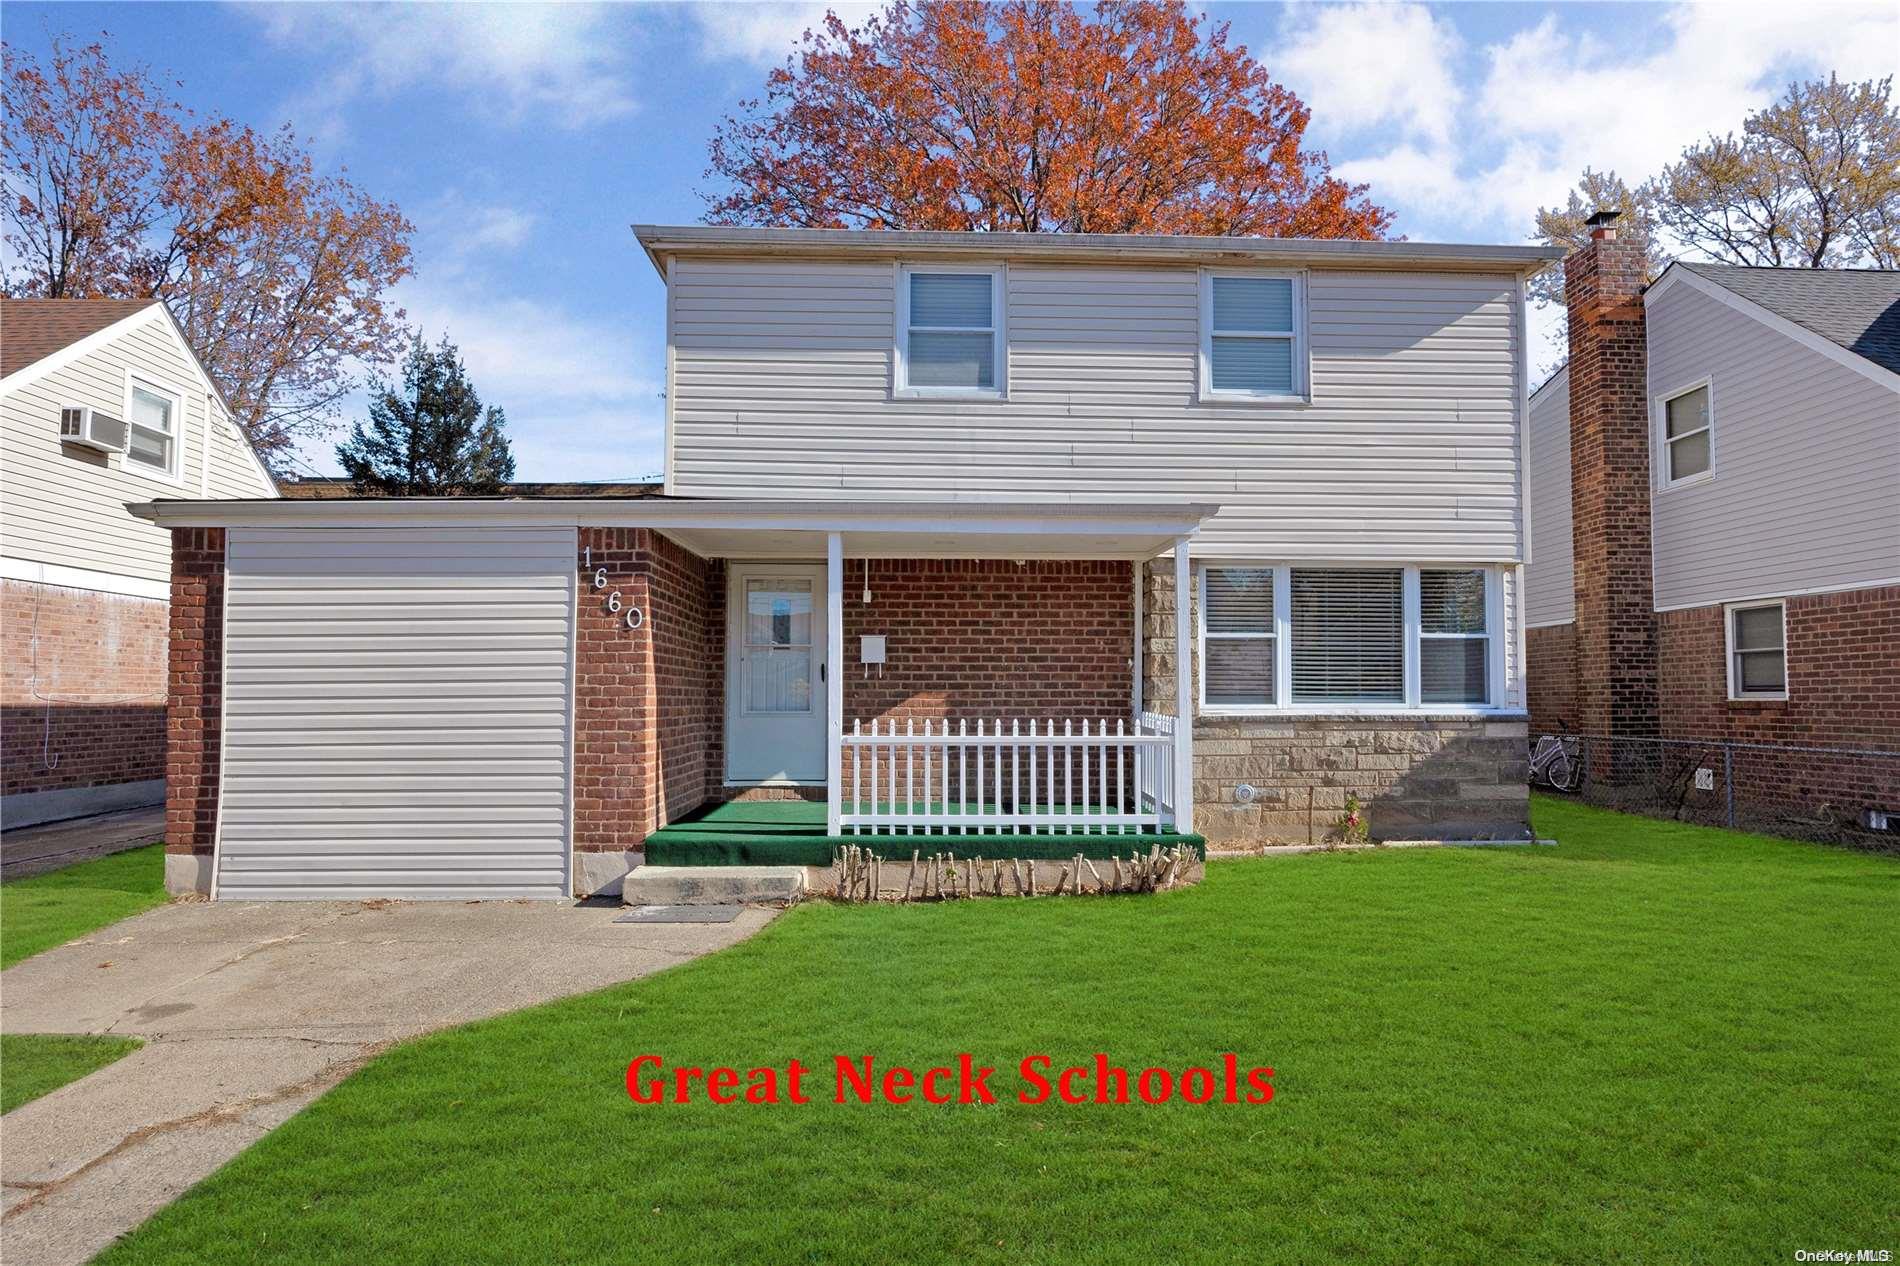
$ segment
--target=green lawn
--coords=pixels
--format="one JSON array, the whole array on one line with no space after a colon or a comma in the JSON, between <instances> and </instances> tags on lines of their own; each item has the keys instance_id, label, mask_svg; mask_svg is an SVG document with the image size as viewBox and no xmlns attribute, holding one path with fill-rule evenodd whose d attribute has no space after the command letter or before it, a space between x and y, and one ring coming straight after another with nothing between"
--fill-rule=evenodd
<instances>
[{"instance_id":1,"label":"green lawn","mask_svg":"<svg viewBox=\"0 0 1900 1266\"><path fill-rule=\"evenodd\" d=\"M154 844L54 871L0 884L0 968L166 902L163 845Z\"/></svg>"},{"instance_id":2,"label":"green lawn","mask_svg":"<svg viewBox=\"0 0 1900 1266\"><path fill-rule=\"evenodd\" d=\"M1536 823L1561 848L1402 850L1214 864L1203 887L1149 898L973 902L921 908L801 906L744 945L647 980L412 1042L380 1058L105 1254L106 1262L1086 1261L1787 1261L1798 1248L1900 1246L1900 862L1539 801ZM628 1060L651 1051L676 1064L829 1064L834 1052L927 1065L965 1050L1003 1068L998 1106L635 1106L622 1090ZM1100 1050L1134 1066L1206 1064L1227 1050L1278 1069L1269 1106L1026 1106L1013 1102L1015 1060L1035 1052L1078 1063Z\"/></svg>"},{"instance_id":3,"label":"green lawn","mask_svg":"<svg viewBox=\"0 0 1900 1266\"><path fill-rule=\"evenodd\" d=\"M25 1034L0 1034L0 1115L120 1059L144 1044L135 1038Z\"/></svg>"}]
</instances>

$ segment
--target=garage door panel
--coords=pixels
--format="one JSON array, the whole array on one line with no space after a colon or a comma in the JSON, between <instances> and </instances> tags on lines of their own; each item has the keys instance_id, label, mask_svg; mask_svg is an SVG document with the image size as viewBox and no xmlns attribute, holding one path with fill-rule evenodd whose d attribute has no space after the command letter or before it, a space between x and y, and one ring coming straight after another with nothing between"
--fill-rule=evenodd
<instances>
[{"instance_id":1,"label":"garage door panel","mask_svg":"<svg viewBox=\"0 0 1900 1266\"><path fill-rule=\"evenodd\" d=\"M225 656L225 752L218 852L218 894L226 898L440 897L561 897L567 895L575 542L573 530L233 529L229 536Z\"/></svg>"}]
</instances>

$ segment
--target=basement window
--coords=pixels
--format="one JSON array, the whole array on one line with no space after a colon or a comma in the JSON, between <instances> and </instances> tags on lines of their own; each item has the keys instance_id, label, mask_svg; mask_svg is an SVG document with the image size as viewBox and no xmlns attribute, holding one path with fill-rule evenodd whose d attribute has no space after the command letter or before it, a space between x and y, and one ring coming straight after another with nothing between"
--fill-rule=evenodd
<instances>
[{"instance_id":1,"label":"basement window","mask_svg":"<svg viewBox=\"0 0 1900 1266\"><path fill-rule=\"evenodd\" d=\"M1727 609L1729 674L1729 695L1732 700L1786 699L1785 603L1769 603L1732 606Z\"/></svg>"}]
</instances>

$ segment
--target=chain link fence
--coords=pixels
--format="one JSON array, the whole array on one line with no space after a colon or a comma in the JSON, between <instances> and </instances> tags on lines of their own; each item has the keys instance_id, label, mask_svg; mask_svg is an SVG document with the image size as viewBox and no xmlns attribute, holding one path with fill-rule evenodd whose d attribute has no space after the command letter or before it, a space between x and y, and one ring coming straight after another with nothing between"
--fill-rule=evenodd
<instances>
[{"instance_id":1,"label":"chain link fence","mask_svg":"<svg viewBox=\"0 0 1900 1266\"><path fill-rule=\"evenodd\" d=\"M1565 792L1602 807L1685 822L1900 853L1900 752L1703 740L1544 734L1531 741L1531 773L1533 786Z\"/></svg>"}]
</instances>

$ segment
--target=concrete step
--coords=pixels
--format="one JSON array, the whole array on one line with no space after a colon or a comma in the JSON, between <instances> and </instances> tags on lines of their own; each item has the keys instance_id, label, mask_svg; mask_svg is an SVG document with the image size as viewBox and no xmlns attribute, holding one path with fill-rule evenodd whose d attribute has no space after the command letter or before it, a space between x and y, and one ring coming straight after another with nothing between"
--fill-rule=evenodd
<instances>
[{"instance_id":1,"label":"concrete step","mask_svg":"<svg viewBox=\"0 0 1900 1266\"><path fill-rule=\"evenodd\" d=\"M677 867L641 865L627 875L621 886L624 906L655 906L787 903L798 899L806 889L806 869L794 866L721 866Z\"/></svg>"}]
</instances>

